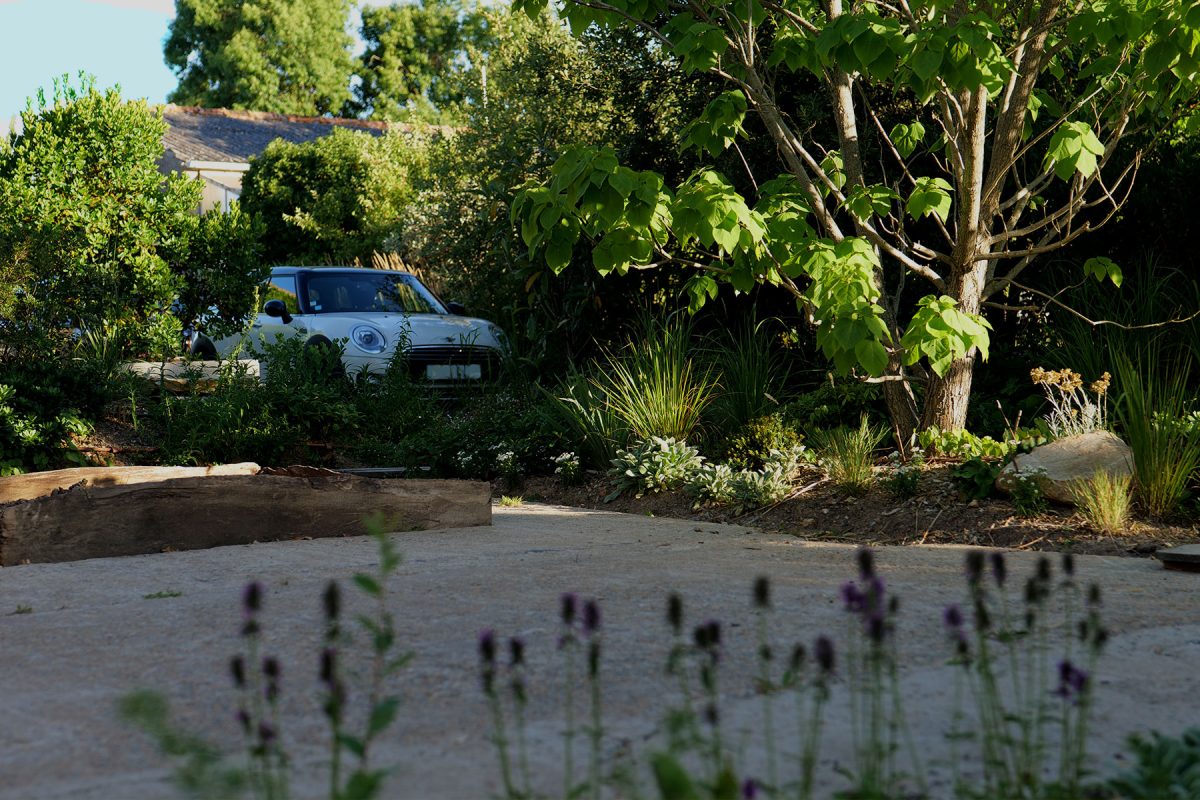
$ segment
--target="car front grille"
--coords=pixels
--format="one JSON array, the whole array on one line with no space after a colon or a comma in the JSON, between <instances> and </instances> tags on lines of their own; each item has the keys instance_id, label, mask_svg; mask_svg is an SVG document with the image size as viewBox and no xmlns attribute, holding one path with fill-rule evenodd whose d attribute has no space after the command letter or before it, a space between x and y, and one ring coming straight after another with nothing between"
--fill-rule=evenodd
<instances>
[{"instance_id":1,"label":"car front grille","mask_svg":"<svg viewBox=\"0 0 1200 800\"><path fill-rule=\"evenodd\" d=\"M414 346L407 353L410 374L417 379L425 379L429 366L448 365L462 366L478 364L480 368L480 376L482 380L494 380L499 374L501 359L499 351L489 347L465 345L444 345L440 346Z\"/></svg>"}]
</instances>

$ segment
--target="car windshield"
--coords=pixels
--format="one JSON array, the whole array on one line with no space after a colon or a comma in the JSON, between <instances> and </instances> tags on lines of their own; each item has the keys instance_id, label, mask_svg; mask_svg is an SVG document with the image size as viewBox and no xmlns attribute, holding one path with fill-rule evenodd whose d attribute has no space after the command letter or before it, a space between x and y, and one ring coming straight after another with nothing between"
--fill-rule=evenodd
<instances>
[{"instance_id":1,"label":"car windshield","mask_svg":"<svg viewBox=\"0 0 1200 800\"><path fill-rule=\"evenodd\" d=\"M307 274L305 290L309 307L313 313L346 313L373 312L446 314L446 310L433 294L413 276L405 273L380 271L378 275L355 272L315 272Z\"/></svg>"}]
</instances>

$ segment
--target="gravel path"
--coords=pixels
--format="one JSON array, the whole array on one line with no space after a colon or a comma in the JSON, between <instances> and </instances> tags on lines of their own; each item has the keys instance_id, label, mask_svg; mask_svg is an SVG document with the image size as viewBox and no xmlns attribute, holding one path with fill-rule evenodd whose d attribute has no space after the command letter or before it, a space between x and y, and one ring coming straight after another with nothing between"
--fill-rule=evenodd
<instances>
[{"instance_id":1,"label":"gravel path","mask_svg":"<svg viewBox=\"0 0 1200 800\"><path fill-rule=\"evenodd\" d=\"M668 591L681 593L690 623L715 616L727 624L722 679L724 724L754 771L764 769L757 722L761 704L751 686L756 624L750 601L750 583L760 574L773 580L776 610L771 623L780 647L827 632L840 639L847 622L838 602L838 587L856 571L853 548L766 534L740 527L530 505L497 509L492 528L394 534L406 558L388 594L403 645L417 654L398 682L404 701L399 722L378 744L377 763L398 765L383 795L388 798L486 798L499 790L477 673L476 634L486 626L528 641L533 775L548 795L561 785L561 662L555 650L559 595L567 590L598 599L604 612L607 751L640 746L658 727L671 686L662 673L669 641L663 613ZM0 798L171 798L168 766L143 735L121 724L114 711L118 698L137 688L154 688L169 696L178 720L233 751L239 743L227 665L238 646L241 588L254 578L267 585L263 618L268 650L279 655L284 668L283 729L294 763L293 797L320 797L327 755L316 687L321 592L327 581L373 568L376 546L366 538L290 542L0 569ZM1155 561L1129 558L1079 557L1078 579L1105 587L1105 621L1114 635L1100 667L1093 748L1097 770L1112 770L1127 733L1155 729L1174 734L1200 720L1195 684L1200 660L1200 575L1164 571ZM944 794L951 685L940 609L962 599L962 548L908 547L879 550L879 570L903 601L899 637L904 667L903 685L917 749L934 768L933 794ZM847 759L850 747L844 696L835 692L822 752L825 774ZM1015 586L1035 567L1035 554L1011 553L1009 562ZM793 733L781 705L780 737L786 749Z\"/></svg>"}]
</instances>

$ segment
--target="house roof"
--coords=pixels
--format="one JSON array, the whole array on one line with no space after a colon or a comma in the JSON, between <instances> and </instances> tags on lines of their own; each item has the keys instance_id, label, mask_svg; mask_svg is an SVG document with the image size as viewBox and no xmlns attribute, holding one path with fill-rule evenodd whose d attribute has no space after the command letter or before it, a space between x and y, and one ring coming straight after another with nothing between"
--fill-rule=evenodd
<instances>
[{"instance_id":1,"label":"house roof","mask_svg":"<svg viewBox=\"0 0 1200 800\"><path fill-rule=\"evenodd\" d=\"M191 107L169 104L162 106L163 117L170 127L164 139L165 148L181 162L224 162L245 163L262 152L270 142L278 138L295 143L308 142L329 134L338 127L362 131L378 137L389 130L410 130L413 126L397 123L326 117L308 117L265 112Z\"/></svg>"}]
</instances>

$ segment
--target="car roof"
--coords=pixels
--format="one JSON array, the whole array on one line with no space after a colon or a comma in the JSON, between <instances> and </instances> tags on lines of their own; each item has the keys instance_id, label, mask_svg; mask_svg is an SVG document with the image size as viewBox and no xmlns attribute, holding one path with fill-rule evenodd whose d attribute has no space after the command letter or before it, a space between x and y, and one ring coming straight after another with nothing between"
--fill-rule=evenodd
<instances>
[{"instance_id":1,"label":"car roof","mask_svg":"<svg viewBox=\"0 0 1200 800\"><path fill-rule=\"evenodd\" d=\"M393 273L405 275L412 275L408 271L398 270L353 267L335 266L276 266L271 268L272 276L294 275L303 272L323 272L358 273L376 275L383 273Z\"/></svg>"}]
</instances>

